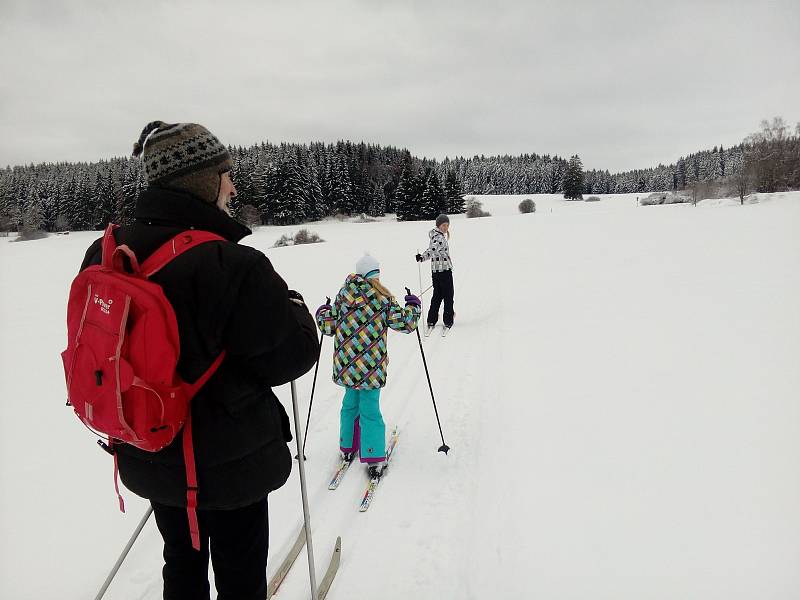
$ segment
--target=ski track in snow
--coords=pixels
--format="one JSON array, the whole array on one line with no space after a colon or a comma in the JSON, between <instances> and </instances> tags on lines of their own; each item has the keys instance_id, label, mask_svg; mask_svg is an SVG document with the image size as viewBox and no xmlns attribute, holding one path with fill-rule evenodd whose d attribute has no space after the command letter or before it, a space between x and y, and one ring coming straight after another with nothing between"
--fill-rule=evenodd
<instances>
[{"instance_id":1,"label":"ski track in snow","mask_svg":"<svg viewBox=\"0 0 800 600\"><path fill-rule=\"evenodd\" d=\"M305 453L318 582L324 573L337 534L342 536L342 562L328 598L374 597L393 598L720 599L800 597L800 515L800 477L795 465L800 446L799 374L796 365L800 350L800 247L797 236L800 193L769 195L741 208L732 200L703 201L697 206L635 207L635 194L589 203L568 203L555 196L534 196L538 213L520 216L515 209L522 197L484 197L490 219L453 218L451 246L454 263L456 325L445 339L440 327L423 343L449 455L436 452L441 443L416 335L389 331L389 372L381 403L387 427L400 426L400 445L367 513L357 512L367 481L364 466L354 463L338 490L326 489L338 459L338 426L342 389L331 382L332 337L324 340ZM0 246L4 337L0 347L0 397L26 400L6 403L0 427L0 526L0 598L93 597L147 504L126 492L127 516L117 513L109 461L63 405L63 377L57 354L64 348L64 310L68 284L95 232ZM426 239L430 224L386 221L370 224L326 222L305 225L328 241L324 244L271 250L275 239L300 227L262 227L246 242L264 251L290 286L303 292L312 313L326 295L333 297L364 249L381 260L383 282L402 299L405 284L418 293L418 271L413 256ZM151 519L105 598L155 600L161 597L161 539ZM279 565L303 522L296 468L286 486L270 495L270 576ZM308 597L306 551L301 553L276 598ZM301 421L304 426L314 370L298 381ZM34 418L45 427L45 438L19 424ZM288 385L275 390L291 415ZM423 263L423 288L430 284L429 263Z\"/></svg>"}]
</instances>

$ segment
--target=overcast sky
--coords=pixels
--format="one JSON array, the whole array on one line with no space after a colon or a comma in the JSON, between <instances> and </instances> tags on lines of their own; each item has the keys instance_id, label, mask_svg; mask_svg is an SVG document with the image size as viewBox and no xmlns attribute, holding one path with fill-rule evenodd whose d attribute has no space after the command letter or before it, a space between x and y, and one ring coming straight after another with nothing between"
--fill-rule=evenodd
<instances>
[{"instance_id":1,"label":"overcast sky","mask_svg":"<svg viewBox=\"0 0 800 600\"><path fill-rule=\"evenodd\" d=\"M149 2L23 2L0 0L0 165L50 161L88 161L128 154L142 127L151 120L200 122L227 144L353 140L405 147L419 157L535 153L581 156L585 167L615 171L666 164L694 150L738 143L765 118L781 115L793 124L800 120L800 2L727 2L481 1L328 0L324 2Z\"/></svg>"}]
</instances>

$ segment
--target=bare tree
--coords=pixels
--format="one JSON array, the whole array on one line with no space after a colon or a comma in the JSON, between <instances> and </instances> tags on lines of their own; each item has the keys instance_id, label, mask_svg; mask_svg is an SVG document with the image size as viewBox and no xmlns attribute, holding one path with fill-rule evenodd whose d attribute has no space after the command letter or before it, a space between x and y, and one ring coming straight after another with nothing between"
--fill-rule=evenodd
<instances>
[{"instance_id":1,"label":"bare tree","mask_svg":"<svg viewBox=\"0 0 800 600\"><path fill-rule=\"evenodd\" d=\"M751 146L750 159L755 186L759 191L773 192L785 189L787 177L786 143L791 134L791 130L782 117L776 116L771 120L761 120L761 130L745 138L745 142Z\"/></svg>"},{"instance_id":2,"label":"bare tree","mask_svg":"<svg viewBox=\"0 0 800 600\"><path fill-rule=\"evenodd\" d=\"M711 197L712 188L709 181L693 181L687 185L687 189L690 191L692 199L692 204L696 207L698 201Z\"/></svg>"},{"instance_id":3,"label":"bare tree","mask_svg":"<svg viewBox=\"0 0 800 600\"><path fill-rule=\"evenodd\" d=\"M756 174L754 158L751 152L746 152L744 156L744 162L739 171L734 176L734 183L740 199L740 205L744 204L744 197L752 191Z\"/></svg>"}]
</instances>

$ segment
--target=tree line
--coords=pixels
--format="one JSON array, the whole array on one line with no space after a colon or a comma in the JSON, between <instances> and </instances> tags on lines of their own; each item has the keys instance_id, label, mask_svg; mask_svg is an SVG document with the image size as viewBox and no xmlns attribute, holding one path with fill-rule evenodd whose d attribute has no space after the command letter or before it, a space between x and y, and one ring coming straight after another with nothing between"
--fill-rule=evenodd
<instances>
[{"instance_id":1,"label":"tree line","mask_svg":"<svg viewBox=\"0 0 800 600\"><path fill-rule=\"evenodd\" d=\"M800 124L793 130L778 116L736 146L702 151L682 157L674 164L613 174L606 170L584 170L577 154L569 160L556 156L531 154L434 160L414 157L407 149L344 141L333 144L271 144L266 142L248 147L229 147L234 163L232 175L239 194L232 204L234 215L251 224L290 224L321 219L333 215L365 214L374 217L391 213L401 220L430 219L442 212L457 213L464 212L464 194L526 194L549 193L579 197L583 194L601 194L679 190L713 182L729 182L738 190L768 192L800 188ZM0 230L44 230L48 231L100 229L110 222L130 223L138 196L147 185L140 159L114 158L90 163L50 163L10 167L0 170Z\"/></svg>"}]
</instances>

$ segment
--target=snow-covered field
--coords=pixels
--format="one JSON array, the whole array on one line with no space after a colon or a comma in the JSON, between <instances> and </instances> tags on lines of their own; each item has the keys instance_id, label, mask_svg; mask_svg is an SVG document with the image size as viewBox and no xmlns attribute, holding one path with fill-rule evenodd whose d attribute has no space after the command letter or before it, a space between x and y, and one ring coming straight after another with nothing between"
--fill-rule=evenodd
<instances>
[{"instance_id":1,"label":"snow-covered field","mask_svg":"<svg viewBox=\"0 0 800 600\"><path fill-rule=\"evenodd\" d=\"M356 511L366 475L354 469L335 493L325 488L336 459L341 390L330 381L331 340L326 338L306 451L315 549L320 577L337 534L343 537L342 566L328 598L621 600L800 599L800 193L764 195L742 207L734 199L687 205L636 207L636 195L610 196L594 203L568 203L556 196L535 196L536 214L519 215L519 197L483 197L490 219L452 218L451 249L455 264L457 324L448 338L430 337L424 345L450 456L436 453L440 440L415 335L391 334L389 380L382 403L387 425L398 424L402 432L394 464L367 514ZM59 352L65 347L65 301L69 283L95 233L86 232L18 244L0 238L0 598L7 599L92 598L147 506L128 492L126 516L117 511L110 462L66 406ZM328 222L309 225L326 243L271 250L275 239L300 227L263 227L244 241L264 251L291 286L301 291L312 308L336 291L365 249L381 260L384 283L397 294L420 287L414 253L426 247L429 224L386 221L365 224ZM108 599L160 599L161 540L151 520L107 595ZM271 574L295 537L302 519L297 472L271 499ZM303 553L277 598L308 598L308 572ZM298 382L304 421L313 371ZM276 390L291 412L289 389Z\"/></svg>"}]
</instances>

